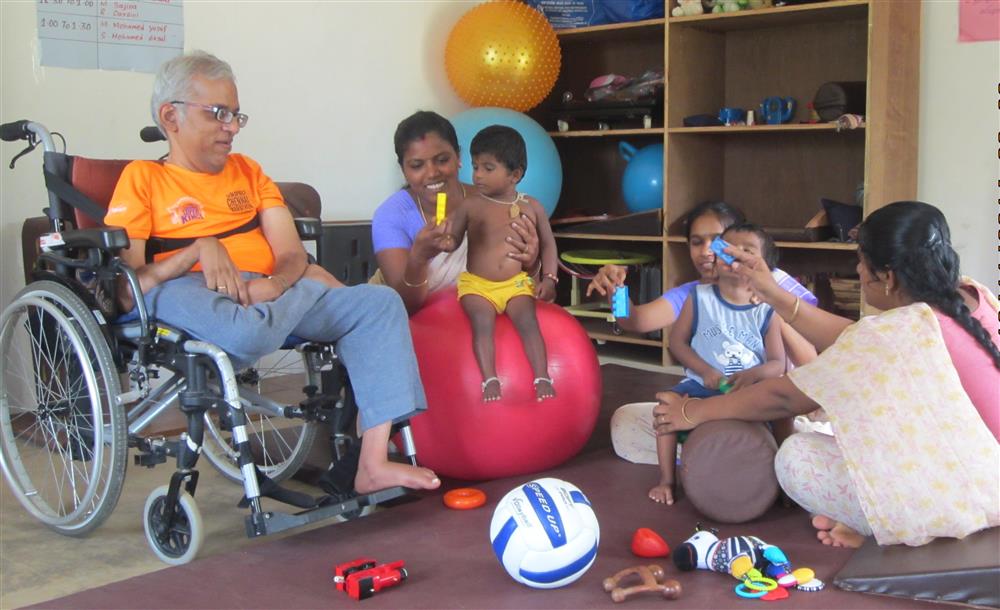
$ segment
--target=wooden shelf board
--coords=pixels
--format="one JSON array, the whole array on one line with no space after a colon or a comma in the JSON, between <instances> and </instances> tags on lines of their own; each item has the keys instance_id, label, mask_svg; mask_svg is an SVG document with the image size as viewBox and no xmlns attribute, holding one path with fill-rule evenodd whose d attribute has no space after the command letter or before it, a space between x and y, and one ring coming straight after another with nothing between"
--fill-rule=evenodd
<instances>
[{"instance_id":1,"label":"wooden shelf board","mask_svg":"<svg viewBox=\"0 0 1000 610\"><path fill-rule=\"evenodd\" d=\"M852 251L856 251L858 246L856 243L830 242L800 242L776 241L775 244L780 248L791 248L798 249L819 250Z\"/></svg>"},{"instance_id":2,"label":"wooden shelf board","mask_svg":"<svg viewBox=\"0 0 1000 610\"><path fill-rule=\"evenodd\" d=\"M640 32L645 30L654 33L663 29L665 22L664 18L653 19L622 23L555 30L557 35L561 41L589 41L593 39L627 37L634 36L638 30Z\"/></svg>"},{"instance_id":3,"label":"wooden shelf board","mask_svg":"<svg viewBox=\"0 0 1000 610\"><path fill-rule=\"evenodd\" d=\"M564 132L556 131L551 131L547 132L550 137L557 138L592 137L644 136L647 135L658 135L662 136L665 130L661 127L647 128L624 129L594 130L572 130Z\"/></svg>"},{"instance_id":4,"label":"wooden shelf board","mask_svg":"<svg viewBox=\"0 0 1000 610\"><path fill-rule=\"evenodd\" d=\"M807 242L785 241L776 241L775 244L780 248L789 248L811 250L857 251L858 243L828 242ZM668 243L681 244L687 244L687 239L682 236L669 236L665 239Z\"/></svg>"},{"instance_id":5,"label":"wooden shelf board","mask_svg":"<svg viewBox=\"0 0 1000 610\"><path fill-rule=\"evenodd\" d=\"M581 233L553 232L553 234L556 238L590 240L621 241L644 242L663 243L663 236L634 235L599 234Z\"/></svg>"},{"instance_id":6,"label":"wooden shelf board","mask_svg":"<svg viewBox=\"0 0 1000 610\"><path fill-rule=\"evenodd\" d=\"M590 318L578 318L577 319L585 329L590 337L597 340L611 342L662 348L663 344L662 340L649 339L636 333L624 332L618 336L610 331L610 324L602 320Z\"/></svg>"},{"instance_id":7,"label":"wooden shelf board","mask_svg":"<svg viewBox=\"0 0 1000 610\"><path fill-rule=\"evenodd\" d=\"M710 13L699 15L669 18L668 22L669 26L681 26L713 31L734 31L833 21L842 21L853 18L864 18L868 14L869 0L829 0L810 4L758 9L724 13Z\"/></svg>"},{"instance_id":8,"label":"wooden shelf board","mask_svg":"<svg viewBox=\"0 0 1000 610\"><path fill-rule=\"evenodd\" d=\"M830 132L837 133L837 123L798 124L766 125L740 126L685 127L671 127L666 130L671 134L721 134L725 135L749 133L799 132ZM863 131L863 127L853 130L844 130L840 133L845 133L853 131Z\"/></svg>"}]
</instances>

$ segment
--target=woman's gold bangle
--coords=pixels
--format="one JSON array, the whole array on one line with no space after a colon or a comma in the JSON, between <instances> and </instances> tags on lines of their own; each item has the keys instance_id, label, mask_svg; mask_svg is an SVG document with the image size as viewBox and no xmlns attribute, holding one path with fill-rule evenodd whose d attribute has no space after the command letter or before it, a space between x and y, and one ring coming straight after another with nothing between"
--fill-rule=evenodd
<instances>
[{"instance_id":1,"label":"woman's gold bangle","mask_svg":"<svg viewBox=\"0 0 1000 610\"><path fill-rule=\"evenodd\" d=\"M686 413L686 407L688 403L694 400L701 400L698 398L688 398L682 403L681 410L681 414L684 420L689 424L693 426L698 425L694 421L690 419Z\"/></svg>"},{"instance_id":2,"label":"woman's gold bangle","mask_svg":"<svg viewBox=\"0 0 1000 610\"><path fill-rule=\"evenodd\" d=\"M425 278L422 282L416 283L412 283L408 282L404 274L402 278L403 283L407 286L413 288L418 288L423 286L428 283L428 278Z\"/></svg>"},{"instance_id":3,"label":"woman's gold bangle","mask_svg":"<svg viewBox=\"0 0 1000 610\"><path fill-rule=\"evenodd\" d=\"M790 325L794 322L798 315L801 302L801 299L798 297L796 297L795 303L791 317L787 321Z\"/></svg>"}]
</instances>

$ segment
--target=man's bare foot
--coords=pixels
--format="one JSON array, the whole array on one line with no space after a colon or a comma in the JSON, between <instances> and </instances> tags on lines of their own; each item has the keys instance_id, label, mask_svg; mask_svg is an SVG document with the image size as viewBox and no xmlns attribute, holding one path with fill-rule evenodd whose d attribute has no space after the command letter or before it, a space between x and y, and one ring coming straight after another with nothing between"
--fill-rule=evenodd
<instances>
[{"instance_id":1,"label":"man's bare foot","mask_svg":"<svg viewBox=\"0 0 1000 610\"><path fill-rule=\"evenodd\" d=\"M496 376L487 378L482 384L483 400L485 402L491 402L499 400L501 397L502 389L500 379Z\"/></svg>"},{"instance_id":2,"label":"man's bare foot","mask_svg":"<svg viewBox=\"0 0 1000 610\"><path fill-rule=\"evenodd\" d=\"M384 461L376 466L366 465L363 460L359 465L355 480L355 491L360 494L364 494L397 486L401 486L413 489L436 489L442 483L434 472L426 468L388 461Z\"/></svg>"},{"instance_id":3,"label":"man's bare foot","mask_svg":"<svg viewBox=\"0 0 1000 610\"><path fill-rule=\"evenodd\" d=\"M555 397L556 394L554 389L552 380L549 378L540 377L534 379L534 384L537 400L541 401L546 399Z\"/></svg>"},{"instance_id":4,"label":"man's bare foot","mask_svg":"<svg viewBox=\"0 0 1000 610\"><path fill-rule=\"evenodd\" d=\"M662 483L662 482L650 489L648 494L649 498L655 502L669 505L673 505L672 485L669 483Z\"/></svg>"},{"instance_id":5,"label":"man's bare foot","mask_svg":"<svg viewBox=\"0 0 1000 610\"><path fill-rule=\"evenodd\" d=\"M812 520L813 526L817 528L817 538L825 545L836 547L859 548L865 542L865 536L857 532L849 527L830 518L822 515L817 515Z\"/></svg>"}]
</instances>

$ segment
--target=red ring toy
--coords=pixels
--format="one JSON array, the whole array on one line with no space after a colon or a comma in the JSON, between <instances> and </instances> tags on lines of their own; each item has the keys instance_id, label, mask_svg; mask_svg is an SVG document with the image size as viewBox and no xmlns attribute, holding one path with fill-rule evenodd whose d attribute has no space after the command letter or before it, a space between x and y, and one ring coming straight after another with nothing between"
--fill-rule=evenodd
<instances>
[{"instance_id":1,"label":"red ring toy","mask_svg":"<svg viewBox=\"0 0 1000 610\"><path fill-rule=\"evenodd\" d=\"M459 488L448 491L444 494L443 499L444 504L451 509L462 510L474 509L483 506L486 502L486 496L484 492L475 488Z\"/></svg>"}]
</instances>

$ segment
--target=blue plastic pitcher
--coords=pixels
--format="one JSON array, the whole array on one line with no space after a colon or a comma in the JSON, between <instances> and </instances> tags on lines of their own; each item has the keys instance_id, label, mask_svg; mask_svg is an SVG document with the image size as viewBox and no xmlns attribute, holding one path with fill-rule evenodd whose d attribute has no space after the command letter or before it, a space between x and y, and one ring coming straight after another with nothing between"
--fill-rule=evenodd
<instances>
[{"instance_id":1,"label":"blue plastic pitcher","mask_svg":"<svg viewBox=\"0 0 1000 610\"><path fill-rule=\"evenodd\" d=\"M794 114L796 106L796 99L789 97L782 97L774 96L764 99L760 106L760 113L762 118L766 124L781 124L789 122L792 118Z\"/></svg>"},{"instance_id":2,"label":"blue plastic pitcher","mask_svg":"<svg viewBox=\"0 0 1000 610\"><path fill-rule=\"evenodd\" d=\"M661 208L663 197L663 170L664 148L662 144L654 144L638 149L624 141L619 143L619 152L627 164L622 181L622 189L623 197L629 210L634 213Z\"/></svg>"}]
</instances>

